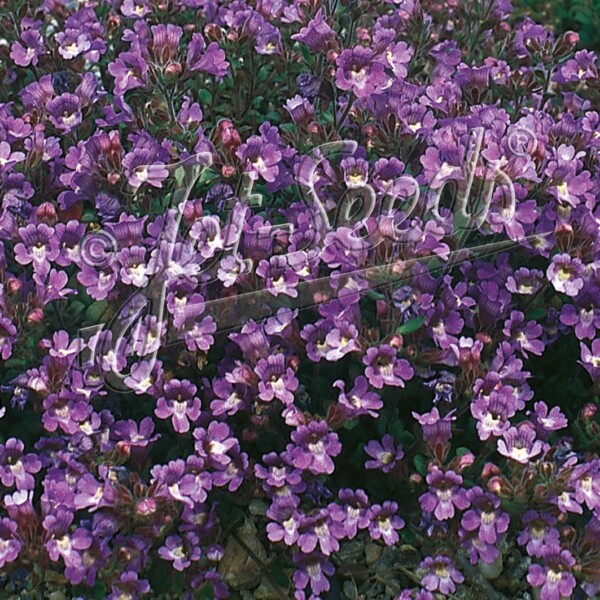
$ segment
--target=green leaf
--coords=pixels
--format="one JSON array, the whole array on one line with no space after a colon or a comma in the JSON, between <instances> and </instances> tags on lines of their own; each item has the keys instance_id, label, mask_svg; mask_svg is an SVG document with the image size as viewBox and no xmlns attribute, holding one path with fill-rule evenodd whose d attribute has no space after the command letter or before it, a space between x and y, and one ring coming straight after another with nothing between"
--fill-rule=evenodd
<instances>
[{"instance_id":1,"label":"green leaf","mask_svg":"<svg viewBox=\"0 0 600 600\"><path fill-rule=\"evenodd\" d=\"M416 454L413 459L415 467L417 471L421 476L425 477L427 474L428 458L423 455Z\"/></svg>"},{"instance_id":2,"label":"green leaf","mask_svg":"<svg viewBox=\"0 0 600 600\"><path fill-rule=\"evenodd\" d=\"M194 597L198 600L214 600L214 589L212 583L208 582L205 584L195 592Z\"/></svg>"},{"instance_id":3,"label":"green leaf","mask_svg":"<svg viewBox=\"0 0 600 600\"><path fill-rule=\"evenodd\" d=\"M425 321L425 316L420 316L412 319L408 321L399 327L397 328L396 332L400 334L404 334L404 335L412 333L418 330L422 326Z\"/></svg>"},{"instance_id":4,"label":"green leaf","mask_svg":"<svg viewBox=\"0 0 600 600\"><path fill-rule=\"evenodd\" d=\"M547 311L544 307L540 306L532 309L526 314L526 318L529 320L537 320L541 319L545 317L547 313Z\"/></svg>"},{"instance_id":5,"label":"green leaf","mask_svg":"<svg viewBox=\"0 0 600 600\"><path fill-rule=\"evenodd\" d=\"M212 93L207 89L202 89L198 91L198 96L201 105L209 105L212 101Z\"/></svg>"}]
</instances>

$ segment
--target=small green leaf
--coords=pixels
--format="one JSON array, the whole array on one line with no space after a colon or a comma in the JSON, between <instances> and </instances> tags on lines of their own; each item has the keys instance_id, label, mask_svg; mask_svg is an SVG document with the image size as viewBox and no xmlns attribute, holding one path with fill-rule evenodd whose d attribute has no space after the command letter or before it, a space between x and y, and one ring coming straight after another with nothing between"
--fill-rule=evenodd
<instances>
[{"instance_id":1,"label":"small green leaf","mask_svg":"<svg viewBox=\"0 0 600 600\"><path fill-rule=\"evenodd\" d=\"M400 334L404 334L404 335L412 333L418 330L422 326L425 321L425 316L420 316L412 319L408 321L399 327L397 328L396 332Z\"/></svg>"},{"instance_id":2,"label":"small green leaf","mask_svg":"<svg viewBox=\"0 0 600 600\"><path fill-rule=\"evenodd\" d=\"M413 460L414 460L415 467L417 471L421 476L425 477L427 474L428 459L423 455L415 455Z\"/></svg>"},{"instance_id":3,"label":"small green leaf","mask_svg":"<svg viewBox=\"0 0 600 600\"><path fill-rule=\"evenodd\" d=\"M547 313L547 311L544 307L540 306L532 309L526 314L526 318L530 320L537 320L541 319L545 317Z\"/></svg>"}]
</instances>

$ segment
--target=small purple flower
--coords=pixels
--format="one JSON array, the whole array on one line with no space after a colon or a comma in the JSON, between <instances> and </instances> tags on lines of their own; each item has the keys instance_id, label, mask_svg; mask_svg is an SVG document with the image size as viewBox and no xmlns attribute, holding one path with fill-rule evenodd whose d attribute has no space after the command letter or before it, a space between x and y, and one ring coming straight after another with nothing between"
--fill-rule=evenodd
<instances>
[{"instance_id":1,"label":"small purple flower","mask_svg":"<svg viewBox=\"0 0 600 600\"><path fill-rule=\"evenodd\" d=\"M180 536L174 535L167 537L163 546L158 549L158 554L162 559L173 562L173 568L179 571L183 571L191 565L192 561L196 561L200 559L201 553L198 543L198 537L193 531L185 534L183 540Z\"/></svg>"},{"instance_id":2,"label":"small purple flower","mask_svg":"<svg viewBox=\"0 0 600 600\"><path fill-rule=\"evenodd\" d=\"M379 469L386 473L391 472L404 455L401 445L396 446L391 435L387 434L382 437L381 443L376 440L371 440L365 447L365 452L374 459L365 462L365 469Z\"/></svg>"},{"instance_id":3,"label":"small purple flower","mask_svg":"<svg viewBox=\"0 0 600 600\"><path fill-rule=\"evenodd\" d=\"M453 594L456 589L456 584L460 584L464 581L464 577L456 568L453 561L448 557L443 555L439 555L435 557L426 557L421 563L419 568L423 573L421 580L422 587L431 592L439 592L443 594Z\"/></svg>"},{"instance_id":4,"label":"small purple flower","mask_svg":"<svg viewBox=\"0 0 600 600\"><path fill-rule=\"evenodd\" d=\"M297 33L292 35L291 39L302 42L308 46L312 52L316 52L326 53L335 40L336 34L326 21L323 15L323 9L320 8L310 22Z\"/></svg>"},{"instance_id":5,"label":"small purple flower","mask_svg":"<svg viewBox=\"0 0 600 600\"><path fill-rule=\"evenodd\" d=\"M594 381L600 380L600 338L596 338L592 342L590 351L587 345L582 342L580 343L581 355L581 363L590 375Z\"/></svg>"},{"instance_id":6,"label":"small purple flower","mask_svg":"<svg viewBox=\"0 0 600 600\"><path fill-rule=\"evenodd\" d=\"M269 540L274 543L282 541L287 545L290 546L296 543L300 535L300 526L302 521L301 514L297 509L297 501L288 498L276 500L267 511L266 516L273 521L268 523L266 529Z\"/></svg>"},{"instance_id":7,"label":"small purple flower","mask_svg":"<svg viewBox=\"0 0 600 600\"><path fill-rule=\"evenodd\" d=\"M381 389L386 385L398 387L404 387L406 380L410 380L413 376L414 372L407 360L403 359L398 359L396 349L388 345L383 345L377 348L369 348L363 359L364 364L366 365L365 374L370 384L377 389Z\"/></svg>"},{"instance_id":8,"label":"small purple flower","mask_svg":"<svg viewBox=\"0 0 600 600\"><path fill-rule=\"evenodd\" d=\"M551 263L546 272L547 277L554 287L556 291L561 292L571 297L576 296L583 287L584 283L582 276L583 270L583 266L580 258L572 258L569 254L563 253L554 256Z\"/></svg>"},{"instance_id":9,"label":"small purple flower","mask_svg":"<svg viewBox=\"0 0 600 600\"><path fill-rule=\"evenodd\" d=\"M377 393L368 391L369 386L366 377L360 375L355 379L353 388L348 392L345 392L345 383L341 380L337 380L332 385L340 390L338 401L350 419L366 414L374 418L378 417L378 410L383 407L383 402Z\"/></svg>"},{"instance_id":10,"label":"small purple flower","mask_svg":"<svg viewBox=\"0 0 600 600\"><path fill-rule=\"evenodd\" d=\"M244 172L248 173L251 178L255 180L260 176L267 182L274 182L279 172L279 164L282 159L282 155L278 147L274 144L266 141L260 136L255 135L251 137L237 149L236 154L244 168Z\"/></svg>"},{"instance_id":11,"label":"small purple flower","mask_svg":"<svg viewBox=\"0 0 600 600\"><path fill-rule=\"evenodd\" d=\"M496 544L501 535L507 531L510 521L508 514L500 510L500 499L496 496L488 492L484 492L480 487L474 487L467 492L472 508L464 513L461 522L462 527L469 532L476 530L481 541L491 545Z\"/></svg>"},{"instance_id":12,"label":"small purple flower","mask_svg":"<svg viewBox=\"0 0 600 600\"><path fill-rule=\"evenodd\" d=\"M364 99L377 92L381 91L388 81L383 64L376 58L372 49L360 46L350 49L343 50L337 58L336 85L340 90L350 90L360 99Z\"/></svg>"},{"instance_id":13,"label":"small purple flower","mask_svg":"<svg viewBox=\"0 0 600 600\"><path fill-rule=\"evenodd\" d=\"M310 584L313 595L319 596L330 589L330 585L328 577L333 575L335 571L334 565L324 555L319 552L314 552L310 554L294 553L293 558L296 569L293 576L293 581L297 590L304 590Z\"/></svg>"},{"instance_id":14,"label":"small purple flower","mask_svg":"<svg viewBox=\"0 0 600 600\"><path fill-rule=\"evenodd\" d=\"M24 445L21 440L13 438L9 438L5 444L0 444L0 478L4 486L9 487L15 485L17 490L33 490L35 481L33 475L41 470L42 465L37 456L32 453L23 455Z\"/></svg>"},{"instance_id":15,"label":"small purple flower","mask_svg":"<svg viewBox=\"0 0 600 600\"><path fill-rule=\"evenodd\" d=\"M420 496L419 500L422 510L428 513L433 513L438 520L445 520L453 518L455 513L455 509L464 510L468 508L470 503L467 493L462 487L463 480L461 476L450 470L446 471L434 466L434 469L428 473L426 480L429 486L429 491Z\"/></svg>"},{"instance_id":16,"label":"small purple flower","mask_svg":"<svg viewBox=\"0 0 600 600\"><path fill-rule=\"evenodd\" d=\"M556 522L556 518L546 512L541 512L530 510L523 514L521 520L523 527L516 541L521 545L525 545L528 555L534 557L542 557L545 547L558 544L560 537L559 531L555 528Z\"/></svg>"},{"instance_id":17,"label":"small purple flower","mask_svg":"<svg viewBox=\"0 0 600 600\"><path fill-rule=\"evenodd\" d=\"M345 488L339 491L338 496L343 505L332 503L329 507L330 512L336 521L342 522L345 534L348 539L353 539L357 534L359 529L366 529L370 524L370 504L367 494L362 490L353 490Z\"/></svg>"},{"instance_id":18,"label":"small purple flower","mask_svg":"<svg viewBox=\"0 0 600 600\"><path fill-rule=\"evenodd\" d=\"M290 435L294 444L288 445L288 451L290 455L292 464L299 469L306 470L315 475L334 473L334 464L332 458L340 454L342 447L337 434L330 432L326 421L313 421L306 425L301 425Z\"/></svg>"},{"instance_id":19,"label":"small purple flower","mask_svg":"<svg viewBox=\"0 0 600 600\"><path fill-rule=\"evenodd\" d=\"M544 443L536 438L535 428L529 422L524 422L515 427L510 428L504 432L502 438L498 440L498 452L503 455L522 464L527 464L532 459L538 456L544 449Z\"/></svg>"},{"instance_id":20,"label":"small purple flower","mask_svg":"<svg viewBox=\"0 0 600 600\"><path fill-rule=\"evenodd\" d=\"M260 359L254 370L256 374L260 379L258 384L259 398L265 402L269 402L276 398L286 405L292 404L294 398L294 394L299 384L293 370L286 365L286 356L282 353L270 355L265 359Z\"/></svg>"},{"instance_id":21,"label":"small purple flower","mask_svg":"<svg viewBox=\"0 0 600 600\"><path fill-rule=\"evenodd\" d=\"M185 433L189 431L190 427L190 421L196 421L200 415L200 400L196 395L197 390L196 386L186 379L182 381L175 379L171 379L164 384L163 395L158 398L156 407L154 411L156 416L162 419L166 419L171 418L174 430L179 433Z\"/></svg>"},{"instance_id":22,"label":"small purple flower","mask_svg":"<svg viewBox=\"0 0 600 600\"><path fill-rule=\"evenodd\" d=\"M376 540L382 539L385 544L391 546L396 544L399 540L399 536L397 531L405 527L405 521L396 514L399 508L397 503L392 501L385 501L382 505L374 504L369 511L370 524L369 522L369 533L372 539Z\"/></svg>"},{"instance_id":23,"label":"small purple flower","mask_svg":"<svg viewBox=\"0 0 600 600\"><path fill-rule=\"evenodd\" d=\"M53 125L62 133L69 133L78 127L82 122L81 103L79 97L73 94L66 93L56 97L47 103L46 107L49 113L49 118Z\"/></svg>"},{"instance_id":24,"label":"small purple flower","mask_svg":"<svg viewBox=\"0 0 600 600\"><path fill-rule=\"evenodd\" d=\"M298 545L303 552L308 554L314 551L318 546L321 552L327 556L339 550L339 540L344 537L344 531L343 527L339 521L332 517L328 509L323 508L315 510L301 520L301 531L298 541ZM335 518L339 518L339 513L334 513Z\"/></svg>"},{"instance_id":25,"label":"small purple flower","mask_svg":"<svg viewBox=\"0 0 600 600\"><path fill-rule=\"evenodd\" d=\"M527 580L530 585L536 588L540 588L540 600L561 600L561 598L570 598L576 585L576 581L571 571L576 563L575 559L568 550L561 550L560 546L556 545L549 545L544 548L543 553L544 565L532 564L529 568Z\"/></svg>"}]
</instances>

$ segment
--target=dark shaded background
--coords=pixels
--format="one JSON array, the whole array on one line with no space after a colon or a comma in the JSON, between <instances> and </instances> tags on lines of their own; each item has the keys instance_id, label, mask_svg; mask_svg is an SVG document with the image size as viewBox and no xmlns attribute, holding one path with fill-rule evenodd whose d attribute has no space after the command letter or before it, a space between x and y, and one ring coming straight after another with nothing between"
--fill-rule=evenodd
<instances>
[{"instance_id":1,"label":"dark shaded background","mask_svg":"<svg viewBox=\"0 0 600 600\"><path fill-rule=\"evenodd\" d=\"M528 14L535 20L547 26L552 26L557 33L562 33L568 30L576 31L580 36L579 47L591 50L600 50L600 0L513 0L513 5L517 16Z\"/></svg>"}]
</instances>

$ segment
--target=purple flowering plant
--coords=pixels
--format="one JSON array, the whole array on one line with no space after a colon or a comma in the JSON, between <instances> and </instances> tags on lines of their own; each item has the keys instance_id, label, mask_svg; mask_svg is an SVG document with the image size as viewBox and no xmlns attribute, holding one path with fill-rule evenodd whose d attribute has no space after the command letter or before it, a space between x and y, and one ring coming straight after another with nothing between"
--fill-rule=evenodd
<instances>
[{"instance_id":1,"label":"purple flowering plant","mask_svg":"<svg viewBox=\"0 0 600 600\"><path fill-rule=\"evenodd\" d=\"M23 597L122 598L296 598L365 597L430 599L468 593L497 599L595 597L600 591L600 207L600 76L595 53L577 49L577 33L558 34L512 12L510 0L166 0L19 0L0 3L0 586Z\"/></svg>"}]
</instances>

